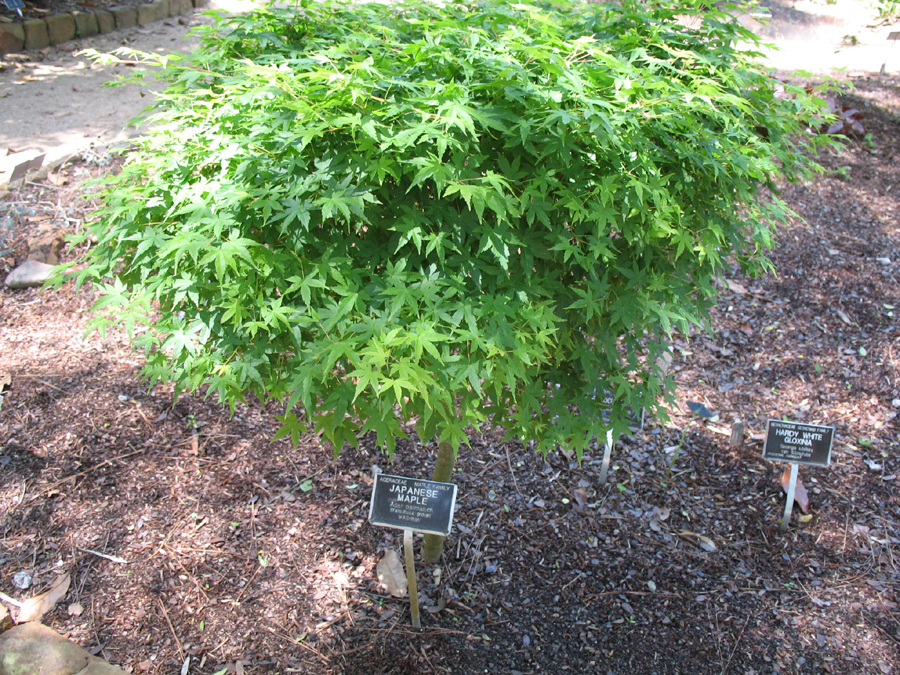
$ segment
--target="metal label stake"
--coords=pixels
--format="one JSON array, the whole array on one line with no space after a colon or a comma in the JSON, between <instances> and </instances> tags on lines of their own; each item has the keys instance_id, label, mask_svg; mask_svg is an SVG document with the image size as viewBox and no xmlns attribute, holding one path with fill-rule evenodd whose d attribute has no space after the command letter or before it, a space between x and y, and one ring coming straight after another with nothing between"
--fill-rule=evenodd
<instances>
[{"instance_id":1,"label":"metal label stake","mask_svg":"<svg viewBox=\"0 0 900 675\"><path fill-rule=\"evenodd\" d=\"M602 421L609 423L611 419L612 407L616 398L612 391L601 389L594 391L594 396L599 396L602 400L603 407L600 412ZM613 444L612 428L607 432L601 471L599 478L599 484L605 484L607 480ZM645 409L642 407L637 410L627 406L624 411L627 417L629 429L633 431L643 430L644 426Z\"/></svg>"},{"instance_id":2,"label":"metal label stake","mask_svg":"<svg viewBox=\"0 0 900 675\"><path fill-rule=\"evenodd\" d=\"M607 433L601 471L599 478L599 482L601 485L606 483L611 457L611 453L613 442L612 432L610 429Z\"/></svg>"},{"instance_id":3,"label":"metal label stake","mask_svg":"<svg viewBox=\"0 0 900 675\"><path fill-rule=\"evenodd\" d=\"M772 461L788 462L791 466L785 511L780 526L780 531L785 532L789 527L795 496L799 464L803 464L827 467L830 462L835 430L834 426L827 426L782 420L768 419L767 424L766 437L763 448L763 458Z\"/></svg>"},{"instance_id":4,"label":"metal label stake","mask_svg":"<svg viewBox=\"0 0 900 675\"><path fill-rule=\"evenodd\" d=\"M794 501L799 469L799 465L793 462L791 466L787 496L787 500L783 517L780 526L780 531L783 532L787 531L791 518Z\"/></svg>"},{"instance_id":5,"label":"metal label stake","mask_svg":"<svg viewBox=\"0 0 900 675\"><path fill-rule=\"evenodd\" d=\"M403 530L406 568L410 598L412 624L417 629L421 628L414 561L413 531L447 537L451 529L458 486L453 484L378 473L375 477L370 504L369 520L373 525L384 526Z\"/></svg>"},{"instance_id":6,"label":"metal label stake","mask_svg":"<svg viewBox=\"0 0 900 675\"><path fill-rule=\"evenodd\" d=\"M406 567L410 600L412 624L415 628L420 629L421 627L417 594L417 579L414 564L413 531L405 528L404 533L404 544L406 563Z\"/></svg>"}]
</instances>

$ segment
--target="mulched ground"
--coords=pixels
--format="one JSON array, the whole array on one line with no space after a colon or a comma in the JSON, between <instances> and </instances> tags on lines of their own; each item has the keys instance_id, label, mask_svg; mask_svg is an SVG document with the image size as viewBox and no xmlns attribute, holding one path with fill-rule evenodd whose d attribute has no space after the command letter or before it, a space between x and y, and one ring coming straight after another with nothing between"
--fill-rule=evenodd
<instances>
[{"instance_id":1,"label":"mulched ground","mask_svg":"<svg viewBox=\"0 0 900 675\"><path fill-rule=\"evenodd\" d=\"M309 436L296 451L285 441L271 442L277 410L243 405L232 419L202 397L182 397L173 406L171 388L147 388L137 376L141 361L120 335L83 337L92 291L0 291L0 376L11 375L12 385L0 411L0 591L22 600L68 570L73 588L44 622L133 673L601 673L900 673L900 623L897 610L900 567L900 504L897 493L900 395L900 156L900 80L857 79L857 91L843 99L862 110L868 135L821 159L828 172L814 182L787 188L783 196L802 217L781 231L773 255L778 277L724 281L713 336L696 334L676 341L675 371L679 401L699 401L721 416L716 422L676 409L667 428L651 424L615 449L609 483L599 484L600 457L587 457L581 466L557 452L544 459L487 429L474 432L458 463L459 509L440 566L418 566L424 630L411 629L407 600L389 597L376 580L375 566L387 548L400 549L401 533L367 523L372 466L409 476L430 476L434 445L402 444L393 466L366 441L332 461L331 450ZM0 205L18 229L0 232L0 273L5 274L25 251L23 229L44 220L76 230L91 207L79 198L84 179L111 170L104 157L89 156L40 182L14 189ZM784 466L761 460L761 443L767 417L835 425L836 439L831 467L800 469L811 502L808 516L797 509L787 534L777 529L785 501L780 482ZM748 428L744 447L729 447L731 424L740 419ZM35 590L19 591L11 581L22 570L34 576Z\"/></svg>"}]
</instances>

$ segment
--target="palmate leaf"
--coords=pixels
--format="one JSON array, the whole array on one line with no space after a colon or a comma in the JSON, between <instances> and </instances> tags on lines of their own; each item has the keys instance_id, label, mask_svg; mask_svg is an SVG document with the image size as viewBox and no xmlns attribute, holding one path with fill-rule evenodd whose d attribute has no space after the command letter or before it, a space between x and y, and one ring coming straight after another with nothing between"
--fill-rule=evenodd
<instances>
[{"instance_id":1,"label":"palmate leaf","mask_svg":"<svg viewBox=\"0 0 900 675\"><path fill-rule=\"evenodd\" d=\"M120 176L112 178L101 209L82 237L96 239L80 279L103 278L97 309L108 314L96 324L150 322L152 330L136 336L148 352L148 374L190 389L206 387L232 405L247 392L288 402L278 439L316 429L339 448L371 431L390 453L412 419L426 438L437 436L459 447L468 428L488 420L545 451L560 442L581 453L594 435L627 430L627 406L643 405L660 416L667 379L656 361L673 332L704 324L715 294L710 280L720 276L731 256L750 274L769 269L762 250L772 242L771 225L792 215L761 189L779 175L801 179L810 171L809 149L834 139L796 133L819 118L822 108L807 91L778 84L734 46L755 41L723 8L697 2L588 4L433 3L415 0L392 4L301 1L296 8L271 7L223 19L205 31L196 54L166 64L159 74L170 84L155 106L157 125L142 137ZM600 389L616 392L611 412L590 394ZM691 28L682 17L703 15Z\"/></svg>"},{"instance_id":2,"label":"palmate leaf","mask_svg":"<svg viewBox=\"0 0 900 675\"><path fill-rule=\"evenodd\" d=\"M307 426L292 413L289 413L283 416L276 416L276 419L281 423L281 427L277 431L273 438L273 441L289 436L293 445L296 447L299 443L300 438L308 431Z\"/></svg>"}]
</instances>

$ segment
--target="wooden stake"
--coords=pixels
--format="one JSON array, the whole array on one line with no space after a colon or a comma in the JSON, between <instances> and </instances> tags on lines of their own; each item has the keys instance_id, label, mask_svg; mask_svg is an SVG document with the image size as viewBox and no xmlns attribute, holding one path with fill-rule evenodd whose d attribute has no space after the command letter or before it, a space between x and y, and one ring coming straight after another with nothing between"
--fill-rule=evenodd
<instances>
[{"instance_id":1,"label":"wooden stake","mask_svg":"<svg viewBox=\"0 0 900 675\"><path fill-rule=\"evenodd\" d=\"M415 628L420 629L421 627L417 594L417 583L414 562L413 537L413 531L406 529L404 532L404 543L408 584L410 599L412 623Z\"/></svg>"},{"instance_id":2,"label":"wooden stake","mask_svg":"<svg viewBox=\"0 0 900 675\"><path fill-rule=\"evenodd\" d=\"M731 430L730 443L730 447L742 447L744 443L744 431L745 427L742 422L735 422Z\"/></svg>"}]
</instances>

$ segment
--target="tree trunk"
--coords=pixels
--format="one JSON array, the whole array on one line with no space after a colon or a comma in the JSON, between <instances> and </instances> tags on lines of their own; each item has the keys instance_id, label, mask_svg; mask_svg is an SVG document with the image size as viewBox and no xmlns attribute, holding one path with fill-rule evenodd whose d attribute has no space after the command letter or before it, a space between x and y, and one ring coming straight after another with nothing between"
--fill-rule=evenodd
<instances>
[{"instance_id":1,"label":"tree trunk","mask_svg":"<svg viewBox=\"0 0 900 675\"><path fill-rule=\"evenodd\" d=\"M455 454L450 443L440 441L432 479L439 482L450 482L455 461ZM422 556L424 562L430 564L436 563L440 559L443 548L445 537L432 534L425 534Z\"/></svg>"}]
</instances>

